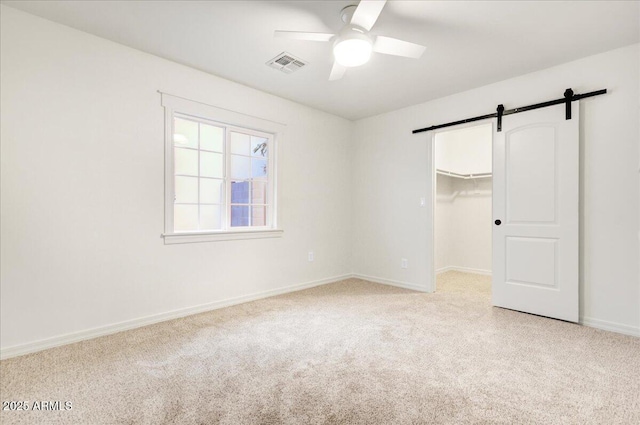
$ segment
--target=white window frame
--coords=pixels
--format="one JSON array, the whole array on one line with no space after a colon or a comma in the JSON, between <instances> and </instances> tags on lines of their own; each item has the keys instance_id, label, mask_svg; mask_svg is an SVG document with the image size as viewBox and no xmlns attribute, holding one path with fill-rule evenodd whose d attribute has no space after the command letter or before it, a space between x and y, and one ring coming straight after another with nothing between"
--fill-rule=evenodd
<instances>
[{"instance_id":1,"label":"white window frame","mask_svg":"<svg viewBox=\"0 0 640 425\"><path fill-rule=\"evenodd\" d=\"M277 165L278 147L284 135L285 125L280 123L224 109L161 92L162 102L165 112L165 228L163 235L164 243L168 244L282 237L283 230L278 225L278 169ZM175 232L173 215L175 194L174 163L174 147L173 134L174 116L195 120L220 127L225 128L224 176L225 186L222 216L223 229L209 231ZM228 173L230 166L230 132L236 132L269 138L268 171L268 194L273 195L267 205L266 226L254 227L230 227L231 204L230 193L231 179Z\"/></svg>"}]
</instances>

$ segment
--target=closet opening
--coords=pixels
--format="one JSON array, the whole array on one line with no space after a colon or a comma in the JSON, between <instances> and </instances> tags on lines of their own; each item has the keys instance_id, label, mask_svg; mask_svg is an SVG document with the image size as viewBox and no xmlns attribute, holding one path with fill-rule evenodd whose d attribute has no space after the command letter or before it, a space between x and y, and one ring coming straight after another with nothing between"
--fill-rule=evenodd
<instances>
[{"instance_id":1,"label":"closet opening","mask_svg":"<svg viewBox=\"0 0 640 425\"><path fill-rule=\"evenodd\" d=\"M492 156L493 122L438 131L433 137L433 146L434 216L434 256L433 261L435 274L433 278L436 292L445 288L454 290L491 292L492 248Z\"/></svg>"}]
</instances>

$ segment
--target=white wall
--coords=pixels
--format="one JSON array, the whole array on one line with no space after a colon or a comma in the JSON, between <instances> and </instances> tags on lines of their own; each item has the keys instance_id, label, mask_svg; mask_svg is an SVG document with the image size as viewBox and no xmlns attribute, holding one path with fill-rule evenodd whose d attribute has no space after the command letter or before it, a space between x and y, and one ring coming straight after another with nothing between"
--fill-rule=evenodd
<instances>
[{"instance_id":1,"label":"white wall","mask_svg":"<svg viewBox=\"0 0 640 425\"><path fill-rule=\"evenodd\" d=\"M435 158L436 168L460 174L472 174L491 173L492 169L492 143L493 127L491 123L449 131L444 131L436 133L436 147Z\"/></svg>"},{"instance_id":2,"label":"white wall","mask_svg":"<svg viewBox=\"0 0 640 425\"><path fill-rule=\"evenodd\" d=\"M449 269L487 274L491 274L492 260L492 178L470 179L463 179L442 175L437 175L437 191L434 229L435 235L435 266L436 272L445 271Z\"/></svg>"},{"instance_id":3,"label":"white wall","mask_svg":"<svg viewBox=\"0 0 640 425\"><path fill-rule=\"evenodd\" d=\"M436 175L436 205L434 221L434 258L436 271L443 271L454 264L453 253L454 245L453 234L454 230L453 209L453 203L455 199L454 178L443 175Z\"/></svg>"},{"instance_id":4,"label":"white wall","mask_svg":"<svg viewBox=\"0 0 640 425\"><path fill-rule=\"evenodd\" d=\"M581 101L581 190L580 312L584 322L597 326L640 335L640 319L638 262L639 254L638 229L639 224L638 173L639 119L638 113L640 45L633 45L429 102L357 121L355 129L354 152L353 268L356 273L421 287L427 290L432 288L432 267L431 224L432 220L431 137L430 133L410 134L414 129L492 112L502 102L507 109L560 97L566 88L572 87L576 94L607 87L609 94ZM401 257L409 259L409 269L400 269L399 263ZM427 198L427 205L420 208L419 197Z\"/></svg>"},{"instance_id":5,"label":"white wall","mask_svg":"<svg viewBox=\"0 0 640 425\"><path fill-rule=\"evenodd\" d=\"M50 338L222 300L347 274L350 270L350 146L352 122L29 15L1 5L1 278L1 348L6 349ZM159 90L288 125L279 160L281 180L280 218L285 236L274 239L166 245L162 242L164 197L163 118ZM315 250L315 263L307 262L307 251Z\"/></svg>"}]
</instances>

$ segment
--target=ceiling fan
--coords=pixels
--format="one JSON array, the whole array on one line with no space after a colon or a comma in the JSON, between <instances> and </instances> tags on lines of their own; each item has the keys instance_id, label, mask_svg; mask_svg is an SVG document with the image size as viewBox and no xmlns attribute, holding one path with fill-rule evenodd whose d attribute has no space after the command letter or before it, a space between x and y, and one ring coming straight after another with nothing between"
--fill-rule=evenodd
<instances>
[{"instance_id":1,"label":"ceiling fan","mask_svg":"<svg viewBox=\"0 0 640 425\"><path fill-rule=\"evenodd\" d=\"M342 19L346 24L338 34L275 30L276 37L300 40L328 42L333 40L333 47L334 63L329 78L330 82L342 78L347 68L362 65L369 61L372 52L374 52L411 58L419 58L425 50L424 46L385 36L371 36L369 32L377 20L387 0L361 0L357 6L353 5L343 8L341 12Z\"/></svg>"}]
</instances>

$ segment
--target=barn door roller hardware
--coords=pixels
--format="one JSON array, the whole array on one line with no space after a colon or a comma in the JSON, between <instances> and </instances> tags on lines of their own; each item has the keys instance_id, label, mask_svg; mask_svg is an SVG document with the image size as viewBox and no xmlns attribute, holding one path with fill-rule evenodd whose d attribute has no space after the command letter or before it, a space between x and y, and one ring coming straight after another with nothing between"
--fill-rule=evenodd
<instances>
[{"instance_id":1,"label":"barn door roller hardware","mask_svg":"<svg viewBox=\"0 0 640 425\"><path fill-rule=\"evenodd\" d=\"M571 119L571 102L590 97L601 95L607 93L607 89L604 89L582 94L575 94L571 88L565 90L563 98L521 107L506 110L502 104L498 105L496 112L491 114L484 115L432 126L414 130L411 132L414 134L438 129L482 120L490 118L497 118L497 130L499 133L502 129L502 119L504 116L528 111L545 107L561 104L565 103L565 117L567 120Z\"/></svg>"}]
</instances>

